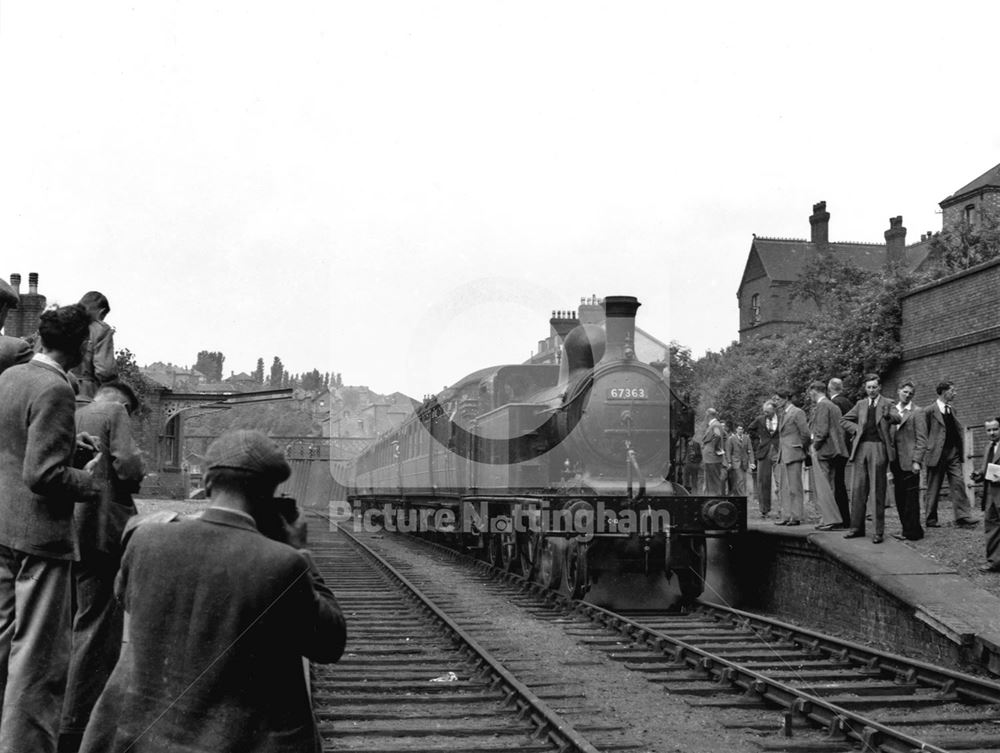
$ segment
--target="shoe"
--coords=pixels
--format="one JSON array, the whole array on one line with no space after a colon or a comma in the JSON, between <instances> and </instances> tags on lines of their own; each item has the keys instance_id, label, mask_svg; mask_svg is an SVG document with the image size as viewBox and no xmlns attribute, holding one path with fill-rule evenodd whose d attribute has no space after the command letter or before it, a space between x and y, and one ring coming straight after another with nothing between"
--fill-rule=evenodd
<instances>
[{"instance_id":1,"label":"shoe","mask_svg":"<svg viewBox=\"0 0 1000 753\"><path fill-rule=\"evenodd\" d=\"M925 521L925 528L935 528L940 527L939 523L936 521L927 520L929 521Z\"/></svg>"},{"instance_id":2,"label":"shoe","mask_svg":"<svg viewBox=\"0 0 1000 753\"><path fill-rule=\"evenodd\" d=\"M797 520L789 520L791 521L787 521L785 525L790 526L798 526L802 523L801 522Z\"/></svg>"},{"instance_id":3,"label":"shoe","mask_svg":"<svg viewBox=\"0 0 1000 753\"><path fill-rule=\"evenodd\" d=\"M843 538L847 539L864 537L865 535L864 531L859 531L855 529L848 529L848 533L844 534Z\"/></svg>"},{"instance_id":4,"label":"shoe","mask_svg":"<svg viewBox=\"0 0 1000 753\"><path fill-rule=\"evenodd\" d=\"M778 526L785 526L789 524L789 521L785 520L779 520L774 523L774 524Z\"/></svg>"},{"instance_id":5,"label":"shoe","mask_svg":"<svg viewBox=\"0 0 1000 753\"><path fill-rule=\"evenodd\" d=\"M1000 567L995 567L991 565L982 565L977 568L979 572L986 573L993 573L1000 572Z\"/></svg>"},{"instance_id":6,"label":"shoe","mask_svg":"<svg viewBox=\"0 0 1000 753\"><path fill-rule=\"evenodd\" d=\"M815 526L815 529L819 531L829 531L834 530L835 524L824 524Z\"/></svg>"},{"instance_id":7,"label":"shoe","mask_svg":"<svg viewBox=\"0 0 1000 753\"><path fill-rule=\"evenodd\" d=\"M872 543L874 544L878 544L883 543L884 539L882 535L874 535L872 538Z\"/></svg>"},{"instance_id":8,"label":"shoe","mask_svg":"<svg viewBox=\"0 0 1000 753\"><path fill-rule=\"evenodd\" d=\"M830 530L835 531L845 531L850 530L848 525L841 524L833 524Z\"/></svg>"},{"instance_id":9,"label":"shoe","mask_svg":"<svg viewBox=\"0 0 1000 753\"><path fill-rule=\"evenodd\" d=\"M964 518L955 522L956 526L964 528L971 528L977 526L979 522L978 520L969 518Z\"/></svg>"}]
</instances>

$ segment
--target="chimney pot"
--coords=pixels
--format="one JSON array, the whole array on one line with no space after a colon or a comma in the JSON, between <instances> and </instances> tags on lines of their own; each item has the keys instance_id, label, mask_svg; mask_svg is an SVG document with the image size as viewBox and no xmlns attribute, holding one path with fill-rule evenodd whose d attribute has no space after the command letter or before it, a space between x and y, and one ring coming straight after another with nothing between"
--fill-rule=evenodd
<instances>
[{"instance_id":1,"label":"chimney pot","mask_svg":"<svg viewBox=\"0 0 1000 753\"><path fill-rule=\"evenodd\" d=\"M37 294L38 282L38 273L29 273L29 294Z\"/></svg>"},{"instance_id":2,"label":"chimney pot","mask_svg":"<svg viewBox=\"0 0 1000 753\"><path fill-rule=\"evenodd\" d=\"M829 244L829 224L830 214L826 210L826 201L821 201L813 205L813 213L809 219L811 227L811 242L824 249Z\"/></svg>"},{"instance_id":3,"label":"chimney pot","mask_svg":"<svg viewBox=\"0 0 1000 753\"><path fill-rule=\"evenodd\" d=\"M902 224L902 216L890 218L890 225L889 229L885 231L884 235L886 242L886 265L891 267L900 265L904 259L906 229Z\"/></svg>"},{"instance_id":4,"label":"chimney pot","mask_svg":"<svg viewBox=\"0 0 1000 753\"><path fill-rule=\"evenodd\" d=\"M13 273L10 278L10 284L19 295L20 293L21 275L18 273Z\"/></svg>"}]
</instances>

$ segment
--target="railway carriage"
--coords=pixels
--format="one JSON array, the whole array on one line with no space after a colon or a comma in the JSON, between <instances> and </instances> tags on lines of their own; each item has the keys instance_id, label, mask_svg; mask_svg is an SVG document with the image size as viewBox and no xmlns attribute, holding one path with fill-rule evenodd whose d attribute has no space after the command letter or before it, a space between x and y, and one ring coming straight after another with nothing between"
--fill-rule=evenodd
<instances>
[{"instance_id":1,"label":"railway carriage","mask_svg":"<svg viewBox=\"0 0 1000 753\"><path fill-rule=\"evenodd\" d=\"M564 336L559 365L502 365L477 371L420 405L406 422L374 443L356 461L350 499L357 507L379 508L399 517L400 527L419 528L481 551L495 565L518 570L546 586L578 597L608 572L662 573L676 579L683 598L692 600L702 592L706 565L706 538L730 538L746 530L746 498L696 496L667 478L681 436L692 434L692 415L672 392L661 371L636 359L633 345L638 301L630 296L605 298L605 325L579 325Z\"/></svg>"}]
</instances>

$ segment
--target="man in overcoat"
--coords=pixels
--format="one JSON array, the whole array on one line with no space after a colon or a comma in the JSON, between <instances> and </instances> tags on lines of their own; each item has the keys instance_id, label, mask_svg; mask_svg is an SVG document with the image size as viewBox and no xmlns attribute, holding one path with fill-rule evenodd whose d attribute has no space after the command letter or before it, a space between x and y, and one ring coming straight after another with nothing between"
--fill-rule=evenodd
<instances>
[{"instance_id":1,"label":"man in overcoat","mask_svg":"<svg viewBox=\"0 0 1000 753\"><path fill-rule=\"evenodd\" d=\"M891 400L881 395L881 378L876 374L866 374L864 382L866 397L858 401L842 419L842 424L846 432L852 436L849 459L855 464L851 502L850 530L845 534L845 538L864 537L867 502L871 486L875 491L875 531L871 541L876 544L883 543L888 464L895 458L895 450L890 433L890 425L899 423L899 416Z\"/></svg>"},{"instance_id":2,"label":"man in overcoat","mask_svg":"<svg viewBox=\"0 0 1000 753\"><path fill-rule=\"evenodd\" d=\"M327 664L340 658L347 635L340 607L305 550L305 527L301 519L282 515L282 506L272 496L278 484L290 475L290 467L271 440L257 431L234 431L215 440L206 451L206 484L212 504L198 519L138 524L129 532L116 589L129 617L128 642L88 722L81 749L85 753L147 753L169 751L189 753L321 753L321 747L301 658Z\"/></svg>"},{"instance_id":3,"label":"man in overcoat","mask_svg":"<svg viewBox=\"0 0 1000 753\"><path fill-rule=\"evenodd\" d=\"M722 495L724 490L724 474L726 469L724 444L725 440L724 428L714 408L709 408L706 412L706 427L702 437L701 445L704 482L704 494L709 495Z\"/></svg>"},{"instance_id":4,"label":"man in overcoat","mask_svg":"<svg viewBox=\"0 0 1000 753\"><path fill-rule=\"evenodd\" d=\"M725 447L726 461L729 467L728 471L729 479L729 493L740 496L746 496L748 492L747 477L749 473L750 459L750 440L745 434L743 425L737 425L733 433L726 438Z\"/></svg>"},{"instance_id":5,"label":"man in overcoat","mask_svg":"<svg viewBox=\"0 0 1000 753\"><path fill-rule=\"evenodd\" d=\"M835 501L834 490L834 463L836 459L846 458L847 454L844 432L841 423L842 416L839 407L829 399L826 393L827 388L821 380L810 383L809 392L814 404L809 420L809 426L813 459L813 476L815 483L815 501L821 515L821 523L816 527L821 530L839 530L845 528L847 521L842 519Z\"/></svg>"},{"instance_id":6,"label":"man in overcoat","mask_svg":"<svg viewBox=\"0 0 1000 753\"><path fill-rule=\"evenodd\" d=\"M796 526L801 524L804 514L804 492L802 474L805 458L809 447L810 435L804 412L790 401L792 391L782 388L776 392L772 398L778 419L778 452L776 461L781 475L780 490L784 519L775 523L779 525Z\"/></svg>"}]
</instances>

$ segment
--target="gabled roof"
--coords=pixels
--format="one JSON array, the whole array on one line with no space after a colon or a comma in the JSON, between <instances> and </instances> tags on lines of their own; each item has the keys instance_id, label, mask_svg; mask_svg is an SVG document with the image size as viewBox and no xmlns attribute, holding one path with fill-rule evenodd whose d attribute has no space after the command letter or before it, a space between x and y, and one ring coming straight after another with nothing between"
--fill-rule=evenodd
<instances>
[{"instance_id":1,"label":"gabled roof","mask_svg":"<svg viewBox=\"0 0 1000 753\"><path fill-rule=\"evenodd\" d=\"M967 195L988 187L1000 190L1000 163L941 201L938 205L943 207Z\"/></svg>"},{"instance_id":2,"label":"gabled roof","mask_svg":"<svg viewBox=\"0 0 1000 753\"><path fill-rule=\"evenodd\" d=\"M751 268L752 256L756 253L765 274L773 280L791 282L799 279L810 262L820 256L816 245L803 239L785 239L756 237L752 243L751 256L747 263L747 271ZM885 244L832 242L826 245L830 253L842 260L850 262L863 269L874 271L880 269L885 262L886 250ZM743 282L747 280L745 271Z\"/></svg>"}]
</instances>

